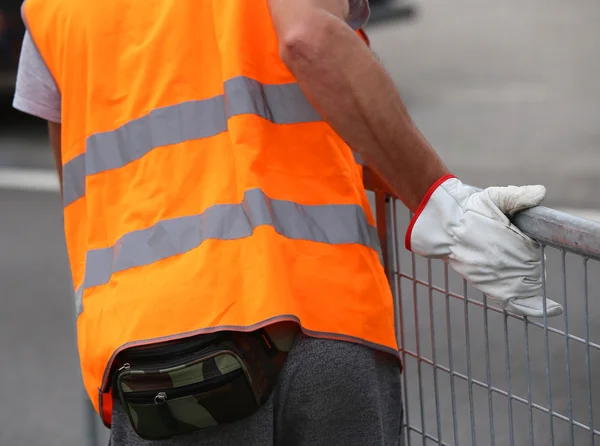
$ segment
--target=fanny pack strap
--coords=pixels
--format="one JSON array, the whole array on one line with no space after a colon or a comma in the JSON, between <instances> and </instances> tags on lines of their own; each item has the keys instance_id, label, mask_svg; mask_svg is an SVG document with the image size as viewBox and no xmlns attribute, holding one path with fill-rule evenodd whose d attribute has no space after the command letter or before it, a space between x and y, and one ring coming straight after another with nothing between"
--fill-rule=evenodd
<instances>
[{"instance_id":1,"label":"fanny pack strap","mask_svg":"<svg viewBox=\"0 0 600 446\"><path fill-rule=\"evenodd\" d=\"M255 388L258 392L261 404L265 402L276 384L278 377L287 357L288 353L278 349L272 340L264 329L259 330L251 333L239 332L231 332L232 339L250 368L254 381Z\"/></svg>"}]
</instances>

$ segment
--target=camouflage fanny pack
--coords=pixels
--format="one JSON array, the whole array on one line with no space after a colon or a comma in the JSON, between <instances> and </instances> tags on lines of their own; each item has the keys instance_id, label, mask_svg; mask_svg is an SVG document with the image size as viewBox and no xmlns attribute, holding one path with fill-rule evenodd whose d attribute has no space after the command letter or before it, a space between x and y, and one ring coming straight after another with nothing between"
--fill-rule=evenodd
<instances>
[{"instance_id":1,"label":"camouflage fanny pack","mask_svg":"<svg viewBox=\"0 0 600 446\"><path fill-rule=\"evenodd\" d=\"M200 336L187 340L168 343L155 347L143 347L126 352L120 361L122 365L115 375L113 385L136 433L143 439L152 440L164 439L236 421L255 413L267 399L275 384L280 370L285 360L285 353L278 351L263 330L251 333L226 332Z\"/></svg>"}]
</instances>

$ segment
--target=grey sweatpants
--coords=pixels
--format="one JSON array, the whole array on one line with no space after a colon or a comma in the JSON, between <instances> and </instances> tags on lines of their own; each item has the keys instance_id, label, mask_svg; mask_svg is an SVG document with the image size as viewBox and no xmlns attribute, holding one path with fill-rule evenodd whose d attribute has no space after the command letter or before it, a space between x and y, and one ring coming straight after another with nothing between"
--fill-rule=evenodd
<instances>
[{"instance_id":1,"label":"grey sweatpants","mask_svg":"<svg viewBox=\"0 0 600 446\"><path fill-rule=\"evenodd\" d=\"M232 424L217 427L210 430L177 437L169 440L151 442L140 439L134 432L118 401L114 403L111 446L306 446L395 446L403 444L401 440L402 407L401 396L400 361L392 356L352 343L312 338L302 335L298 335L280 375L278 384L267 403L255 415Z\"/></svg>"}]
</instances>

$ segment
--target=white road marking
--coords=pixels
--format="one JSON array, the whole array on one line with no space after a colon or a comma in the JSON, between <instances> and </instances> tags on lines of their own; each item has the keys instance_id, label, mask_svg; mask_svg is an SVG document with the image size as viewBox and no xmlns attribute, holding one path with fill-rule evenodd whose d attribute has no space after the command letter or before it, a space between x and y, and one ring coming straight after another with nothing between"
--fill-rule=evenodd
<instances>
[{"instance_id":1,"label":"white road marking","mask_svg":"<svg viewBox=\"0 0 600 446\"><path fill-rule=\"evenodd\" d=\"M17 190L40 191L59 192L60 188L59 184L58 177L55 171L44 169L5 168L0 168L0 189Z\"/></svg>"},{"instance_id":2,"label":"white road marking","mask_svg":"<svg viewBox=\"0 0 600 446\"><path fill-rule=\"evenodd\" d=\"M4 168L0 168L0 189L59 192L60 190L57 173L47 169ZM557 210L591 220L600 221L600 210L562 207Z\"/></svg>"}]
</instances>

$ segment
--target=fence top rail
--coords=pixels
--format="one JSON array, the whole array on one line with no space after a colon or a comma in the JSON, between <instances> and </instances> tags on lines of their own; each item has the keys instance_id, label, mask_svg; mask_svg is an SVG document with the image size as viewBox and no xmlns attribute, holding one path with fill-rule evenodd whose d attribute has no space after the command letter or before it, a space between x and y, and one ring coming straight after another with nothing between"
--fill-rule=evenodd
<instances>
[{"instance_id":1,"label":"fence top rail","mask_svg":"<svg viewBox=\"0 0 600 446\"><path fill-rule=\"evenodd\" d=\"M575 253L582 256L600 260L600 222L579 217L542 206L538 206L515 214L513 222L522 232L541 243Z\"/></svg>"},{"instance_id":2,"label":"fence top rail","mask_svg":"<svg viewBox=\"0 0 600 446\"><path fill-rule=\"evenodd\" d=\"M543 244L551 246L600 261L600 222L580 217L543 206L538 206L515 214L512 221L523 233Z\"/></svg>"}]
</instances>

